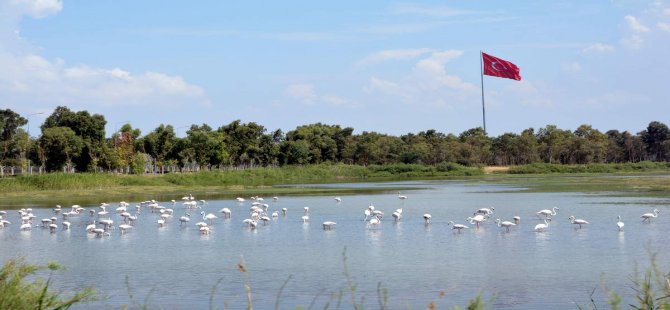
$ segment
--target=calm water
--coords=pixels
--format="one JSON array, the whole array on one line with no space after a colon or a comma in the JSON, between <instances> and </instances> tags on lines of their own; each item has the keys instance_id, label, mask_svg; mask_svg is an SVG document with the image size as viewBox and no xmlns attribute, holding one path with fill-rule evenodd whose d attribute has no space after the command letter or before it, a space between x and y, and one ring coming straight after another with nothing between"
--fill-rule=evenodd
<instances>
[{"instance_id":1,"label":"calm water","mask_svg":"<svg viewBox=\"0 0 670 310\"><path fill-rule=\"evenodd\" d=\"M379 308L377 289L379 283L387 290L391 309L421 309L434 300L440 309L464 304L480 292L497 309L576 309L576 304L589 305L591 292L599 307L605 307L608 295L604 286L624 295L624 304L633 298L629 279L638 265L643 271L649 264L649 249L658 252L661 268L667 271L670 246L666 236L670 223L667 201L651 198L626 198L574 193L514 193L504 186L433 181L383 184L416 189L403 191L409 198L401 201L396 192L342 196L342 203L336 203L332 196L309 196L281 197L275 202L268 196L264 202L270 204L270 211L288 207L288 214L254 230L245 227L241 221L248 217L250 202L239 203L233 200L208 201L203 210L219 215L222 207L232 208L232 219L214 221L211 235L200 235L195 225L200 219L199 210L190 210L191 222L181 227L178 218L186 212L180 203L175 206L174 217L161 229L156 223L158 215L144 208L133 230L123 235L116 229L107 237L97 238L84 231L91 218L87 213L71 219L71 230L50 233L48 229L34 228L30 231L19 231L18 212L10 211L6 216L13 224L0 230L0 260L24 255L29 262L43 264L54 259L67 268L53 275L58 288L64 290L92 286L109 299L85 305L81 308L115 308L135 304L167 309L208 309L211 296L215 308L241 309L246 305L245 282L250 283L254 307L258 309L274 308L280 288L289 279L282 292L279 309L313 306L321 310L328 302L333 310L340 299L342 309L350 309L351 295L344 272L343 252L346 247L346 261L351 280L356 283L356 298L365 297L366 308ZM535 233L532 228L539 222L534 213L555 206L561 207L546 233ZM494 218L476 229L465 221L477 208L495 206ZM366 227L363 211L371 203L386 214L378 228ZM521 224L508 233L494 224L493 219L511 220L514 215L522 216ZM662 211L650 224L641 223L640 215L655 208ZM591 222L579 230L567 219L571 214ZM447 221L465 224L472 227L459 234L451 231ZM34 209L36 221L53 216L49 209ZM403 219L395 224L390 214L397 208L403 208ZM320 223L327 220L338 222L334 230L324 231ZM305 206L310 206L310 223L303 224L301 218ZM626 224L624 232L619 232L615 226L618 214ZM248 273L242 273L236 268L243 256ZM423 213L432 213L432 224L425 226ZM115 226L122 222L121 217L114 214ZM373 188L381 184L357 184ZM173 207L171 202L162 202L165 207ZM110 212L119 205L111 202ZM345 296L337 298L340 289Z\"/></svg>"}]
</instances>

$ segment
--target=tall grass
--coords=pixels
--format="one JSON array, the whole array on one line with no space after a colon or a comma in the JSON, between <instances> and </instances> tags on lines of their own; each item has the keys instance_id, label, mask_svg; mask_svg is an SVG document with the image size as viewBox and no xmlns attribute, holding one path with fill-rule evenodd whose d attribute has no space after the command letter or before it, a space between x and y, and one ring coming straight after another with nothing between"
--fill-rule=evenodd
<instances>
[{"instance_id":1,"label":"tall grass","mask_svg":"<svg viewBox=\"0 0 670 310\"><path fill-rule=\"evenodd\" d=\"M26 263L24 260L19 258L10 260L6 262L0 271L0 309L67 309L74 305L93 299L95 292L88 287L67 296L55 291L51 287L51 281L50 277L46 280L39 278L35 280L29 280L26 278L34 276L39 270L49 270L52 272L61 268L57 263L50 263L45 266L39 266Z\"/></svg>"},{"instance_id":2,"label":"tall grass","mask_svg":"<svg viewBox=\"0 0 670 310\"><path fill-rule=\"evenodd\" d=\"M75 174L53 173L25 176L0 178L0 191L5 192L52 190L82 190L106 188L139 186L150 187L161 187L178 186L187 187L210 186L268 186L278 184L313 183L391 179L393 178L451 176L464 175L476 175L481 173L480 168L466 167L456 164L446 164L438 166L412 165L378 165L366 166L335 164L320 164L322 165L290 166L275 168L262 167L249 169L187 173L173 173L161 175L121 175L98 173L81 173Z\"/></svg>"}]
</instances>

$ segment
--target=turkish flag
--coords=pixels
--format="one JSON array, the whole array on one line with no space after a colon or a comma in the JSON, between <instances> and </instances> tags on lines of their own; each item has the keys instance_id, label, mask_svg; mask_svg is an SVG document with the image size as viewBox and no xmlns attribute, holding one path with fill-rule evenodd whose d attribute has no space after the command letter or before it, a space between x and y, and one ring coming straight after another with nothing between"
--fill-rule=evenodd
<instances>
[{"instance_id":1,"label":"turkish flag","mask_svg":"<svg viewBox=\"0 0 670 310\"><path fill-rule=\"evenodd\" d=\"M514 64L510 62L487 54L482 52L483 64L484 75L494 76L499 77L512 79L517 80L521 80L520 69Z\"/></svg>"}]
</instances>

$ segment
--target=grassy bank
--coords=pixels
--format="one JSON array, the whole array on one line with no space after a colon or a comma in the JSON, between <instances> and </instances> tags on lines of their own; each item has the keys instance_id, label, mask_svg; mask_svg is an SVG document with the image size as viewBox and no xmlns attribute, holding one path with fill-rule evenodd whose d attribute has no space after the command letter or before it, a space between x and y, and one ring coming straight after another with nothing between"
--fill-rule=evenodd
<instances>
[{"instance_id":1,"label":"grassy bank","mask_svg":"<svg viewBox=\"0 0 670 310\"><path fill-rule=\"evenodd\" d=\"M632 164L602 164L569 166L545 164L505 167L501 169L486 169L479 167L468 167L453 163L446 163L435 166L419 165L379 165L363 166L338 164L328 165L292 166L277 168L263 168L191 173L176 173L160 175L122 175L99 173L66 174L58 173L0 178L0 205L15 206L48 204L56 200L62 204L98 203L102 201L155 199L160 200L169 200L186 193L192 193L200 198L206 199L260 195L280 195L336 192L340 194L350 193L361 189L342 189L286 187L276 187L281 184L310 184L344 182L360 182L423 179L446 179L479 180L519 185L533 191L618 191L659 195L670 193L670 183L667 178L670 173L670 166L666 163L643 162ZM634 177L644 174L644 178Z\"/></svg>"}]
</instances>

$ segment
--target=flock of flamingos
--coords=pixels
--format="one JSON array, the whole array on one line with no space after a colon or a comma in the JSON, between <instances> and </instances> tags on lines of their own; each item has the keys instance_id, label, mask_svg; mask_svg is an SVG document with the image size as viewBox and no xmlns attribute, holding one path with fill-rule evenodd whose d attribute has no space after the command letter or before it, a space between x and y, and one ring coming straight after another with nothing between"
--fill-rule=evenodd
<instances>
[{"instance_id":1,"label":"flock of flamingos","mask_svg":"<svg viewBox=\"0 0 670 310\"><path fill-rule=\"evenodd\" d=\"M133 228L138 217L144 208L156 216L156 225L163 228L173 218L173 214L178 204L175 200L171 200L172 208L165 207L153 200L141 202L133 207L127 202L120 202L113 212L108 211L109 203L103 203L99 206L87 209L77 205L71 206L70 210L64 209L59 205L53 209L53 216L36 221L32 209L28 208L18 210L19 222L18 226L21 231L29 231L35 228L49 229L53 234L60 230L69 230L71 226L70 218L82 217L88 214L90 223L86 227L86 232L97 237L109 236L117 226L121 234L127 233ZM202 211L202 207L208 203L204 200L197 200L190 194L183 197L181 203L184 214L178 218L180 225L188 225L191 220L191 212L200 210L201 220L195 223L200 233L206 235L210 234L212 222L220 217L226 219L231 218L232 210L226 207L219 210L219 215ZM263 202L263 197L251 197L251 206L248 213L249 217L242 221L245 226L254 229L261 223L265 225L281 216L287 216L287 208L271 211L269 204ZM384 216L384 212L377 210L372 204L363 210L364 220L369 228L374 228L380 224ZM547 230L553 217L557 215L559 207L537 211L536 216L544 222L534 226L534 231L543 232ZM493 216L494 207L477 209L466 221L477 228ZM497 226L503 228L508 232L520 223L521 217L515 215L511 221L503 221L499 219L494 219ZM0 210L0 230L12 225L7 212ZM655 209L651 212L640 215L642 222L649 222L654 218L658 217L659 210ZM569 220L580 229L590 222L570 215ZM448 225L460 234L463 229L469 229L466 225L449 221ZM335 228L337 222L325 220L322 224L324 230L330 230ZM401 221L403 209L395 209L392 215L394 221ZM309 207L304 207L301 219L305 223L309 222ZM619 215L615 226L621 231L625 227ZM428 214L423 214L425 225L430 225L432 216ZM118 216L121 223L115 227L112 215ZM238 204L244 204L246 199L237 197ZM404 200L408 198L398 192L398 198ZM341 197L334 197L337 203L341 202ZM272 197L273 201L278 201L279 197Z\"/></svg>"}]
</instances>

